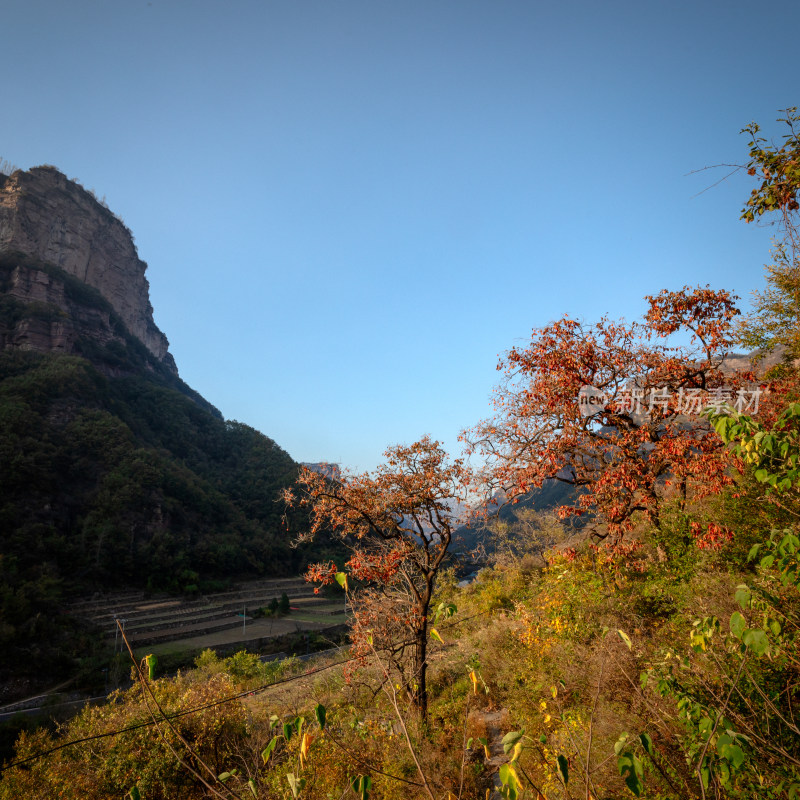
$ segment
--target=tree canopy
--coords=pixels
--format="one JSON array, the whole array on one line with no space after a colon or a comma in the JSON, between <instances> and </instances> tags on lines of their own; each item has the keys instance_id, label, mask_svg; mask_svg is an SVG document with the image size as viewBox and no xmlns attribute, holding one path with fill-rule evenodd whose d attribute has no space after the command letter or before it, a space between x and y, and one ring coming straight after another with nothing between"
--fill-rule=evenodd
<instances>
[{"instance_id":1,"label":"tree canopy","mask_svg":"<svg viewBox=\"0 0 800 800\"><path fill-rule=\"evenodd\" d=\"M464 434L471 449L487 459L483 477L489 487L502 489L513 499L553 478L583 489L573 504L560 507L563 517L593 511L605 529L594 528L597 535L619 537L632 528L637 512L656 525L663 496L676 487L682 496L709 494L730 482L719 438L698 416L703 406L730 402L749 407L757 390L749 391L743 376L728 376L723 371L724 358L735 341L734 318L739 314L734 297L724 290L686 287L647 298L649 307L642 322L627 323L604 318L592 325L566 317L533 331L528 347L513 347L499 364L505 378L494 395L495 415ZM667 337L683 333L689 345L672 345ZM586 405L587 392L593 393L594 402Z\"/></svg>"}]
</instances>

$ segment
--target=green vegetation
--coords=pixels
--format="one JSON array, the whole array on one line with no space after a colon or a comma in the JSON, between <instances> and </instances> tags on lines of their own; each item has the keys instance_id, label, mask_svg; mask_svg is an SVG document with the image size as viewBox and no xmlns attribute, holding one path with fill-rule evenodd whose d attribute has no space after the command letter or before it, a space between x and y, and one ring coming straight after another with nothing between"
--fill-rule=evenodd
<instances>
[{"instance_id":1,"label":"green vegetation","mask_svg":"<svg viewBox=\"0 0 800 800\"><path fill-rule=\"evenodd\" d=\"M47 564L74 588L122 583L179 591L201 579L239 573L294 572L302 565L302 553L291 549L281 530L281 509L274 501L278 490L293 479L296 465L275 443L243 424L222 421L178 392L142 375L108 379L83 358L15 352L0 353L0 472L0 521L9 534L3 541L4 557L14 562L18 571Z\"/></svg>"},{"instance_id":2,"label":"green vegetation","mask_svg":"<svg viewBox=\"0 0 800 800\"><path fill-rule=\"evenodd\" d=\"M386 665L378 655L342 667L334 661L312 664L320 672L306 676L291 665L264 664L247 652L222 660L207 651L198 660L196 670L150 682L165 714L221 703L177 718L173 732L152 703L149 715L142 686L120 694L107 706L86 710L58 734L26 733L17 745L17 759L28 758L65 742L145 723L146 727L67 747L8 771L0 787L0 797L55 797L60 788L88 798L122 796L136 787L141 798L200 798L208 791L191 767L225 796L290 797L337 798L355 781L370 778L369 798L429 798L421 773L434 798L483 798L496 773L505 797L686 798L789 798L799 783L800 733L796 730L800 561L796 533L771 528L785 523L782 509L766 500L769 483L746 474L713 515L719 525L736 525L743 508L764 504L765 516L747 528L748 553L735 546L698 548L686 517L678 511L668 514L659 531L639 530L636 549L624 556L590 544L549 551L546 561L521 549L508 550L469 587L458 589L452 576L444 575L434 604L458 608L430 640L429 723L422 727L410 709L410 698L383 677ZM201 759L216 776L228 775L219 786L200 766ZM519 524L530 528L534 521L527 512ZM541 526L556 537L552 518ZM797 423L784 436L797 437ZM748 439L731 439L746 448Z\"/></svg>"},{"instance_id":3,"label":"green vegetation","mask_svg":"<svg viewBox=\"0 0 800 800\"><path fill-rule=\"evenodd\" d=\"M290 611L290 600L287 594L283 592L279 600L277 597L273 597L270 602L266 607L259 608L252 612L252 616L256 618L263 617L274 617L287 615Z\"/></svg>"},{"instance_id":4,"label":"green vegetation","mask_svg":"<svg viewBox=\"0 0 800 800\"><path fill-rule=\"evenodd\" d=\"M44 270L63 283L67 296L81 308L104 312L120 337L105 343L86 337L79 342L83 357L8 349L0 351L0 609L0 675L6 679L30 671L47 682L72 674L97 650L87 635L59 613L63 597L123 586L188 594L213 590L234 577L298 574L308 562L309 547L292 548L278 494L298 475L295 463L276 443L246 425L224 419L127 332L98 292L54 267L13 255L0 258L0 289L5 288L11 271L20 264ZM64 311L43 303L27 304L10 295L0 295L0 330L12 328L19 320L64 318ZM295 527L303 525L303 514L293 514L288 521Z\"/></svg>"},{"instance_id":5,"label":"green vegetation","mask_svg":"<svg viewBox=\"0 0 800 800\"><path fill-rule=\"evenodd\" d=\"M332 564L317 564L310 572L345 591L354 619L354 650L305 667L295 662L268 665L244 651L224 660L205 651L193 670L170 677L154 676L151 658L134 665L137 684L102 707L86 709L57 732L24 732L0 783L0 799L61 797L155 799L233 798L475 800L494 796L510 800L733 799L794 800L800 793L800 364L788 358L771 381L758 415L718 407L692 424L704 445L682 448L680 466L695 482L674 481L674 470L658 476L657 514L633 506L619 526L615 496L637 489L634 477L602 481L603 494L595 502L579 496L594 516L587 532L563 525L553 516L520 508L496 521L492 564L462 589L448 569L436 573L435 593L424 606L426 705L420 714L415 656L403 654L421 581L406 564L414 550L399 533L382 549L374 549L429 497L435 469L416 469L412 482L376 492L368 475L333 491L322 485L310 501L328 503L326 520L337 530L359 527L358 549L342 573ZM155 441L167 441L193 476L198 500L208 495L209 472L201 472L191 436L175 437L171 426L190 426L188 409L159 430L160 413L146 413L162 394L149 385L120 400L125 381L113 385L81 360L41 360L49 380L36 379L36 370L9 367L0 395L9 433L40 442L25 422L35 413L39 425L68 428L80 419L48 401L45 385L98 397L71 446L88 448L85 465L117 476L96 517L131 520L157 487L162 510L171 506L151 462ZM747 205L750 209L781 210L787 237L795 236L800 153L792 142L788 152L761 150L753 159L780 167L779 186L768 179ZM57 448L52 432L29 459L26 449L8 448L20 471L82 486L66 460L50 475ZM20 551L2 565L20 596L45 597L60 577L55 563L37 574ZM695 478L709 454L726 465L712 487ZM668 412L653 407L646 432L657 440ZM405 599L395 590L389 616L384 586L406 587ZM634 447L628 455L636 465L656 450ZM93 434L111 454L107 465L93 449ZM227 507L214 495L203 513L223 513ZM94 533L89 553L105 552L105 539ZM204 468L227 462L211 447ZM40 504L27 508L42 537ZM174 467L171 487L183 487L184 474ZM107 419L112 400L128 411ZM547 428L556 444L567 426ZM15 588L5 595L11 609L18 594ZM613 441L604 456L614 465ZM23 396L12 389L29 381ZM671 375L687 365L670 363ZM534 379L543 368L532 361ZM348 589L348 575L361 581ZM248 537L236 539L247 552Z\"/></svg>"}]
</instances>

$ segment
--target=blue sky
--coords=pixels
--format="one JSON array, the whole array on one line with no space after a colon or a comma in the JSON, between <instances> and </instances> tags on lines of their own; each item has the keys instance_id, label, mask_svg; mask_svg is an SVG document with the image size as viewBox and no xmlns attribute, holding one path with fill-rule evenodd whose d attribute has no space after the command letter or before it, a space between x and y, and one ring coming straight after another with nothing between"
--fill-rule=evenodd
<instances>
[{"instance_id":1,"label":"blue sky","mask_svg":"<svg viewBox=\"0 0 800 800\"><path fill-rule=\"evenodd\" d=\"M456 452L458 432L488 414L498 354L527 339L531 329L567 313L584 318L640 316L644 295L697 283L731 289L744 298L760 286L772 232L738 221L750 185L740 176L704 192L724 171L688 174L707 165L745 161L747 140L737 132L754 118L776 135L778 110L800 102L798 59L790 34L800 23L800 2L781 0L769 3L769 17L752 2L461 0L151 0L3 0L0 15L5 80L0 113L0 156L23 168L49 162L94 191L131 227L148 271L156 322L167 335L182 377L224 413L269 434L297 460L331 460L359 470L376 466L385 447L430 433Z\"/></svg>"}]
</instances>

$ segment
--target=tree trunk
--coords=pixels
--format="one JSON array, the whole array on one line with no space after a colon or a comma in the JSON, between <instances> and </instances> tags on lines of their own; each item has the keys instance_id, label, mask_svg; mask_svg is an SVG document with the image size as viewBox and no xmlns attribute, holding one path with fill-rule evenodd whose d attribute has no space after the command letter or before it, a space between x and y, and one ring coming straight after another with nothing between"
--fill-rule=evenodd
<instances>
[{"instance_id":1,"label":"tree trunk","mask_svg":"<svg viewBox=\"0 0 800 800\"><path fill-rule=\"evenodd\" d=\"M415 634L414 656L412 681L416 686L413 690L413 704L421 720L425 721L427 717L428 702L426 676L427 672L427 620L419 626Z\"/></svg>"}]
</instances>

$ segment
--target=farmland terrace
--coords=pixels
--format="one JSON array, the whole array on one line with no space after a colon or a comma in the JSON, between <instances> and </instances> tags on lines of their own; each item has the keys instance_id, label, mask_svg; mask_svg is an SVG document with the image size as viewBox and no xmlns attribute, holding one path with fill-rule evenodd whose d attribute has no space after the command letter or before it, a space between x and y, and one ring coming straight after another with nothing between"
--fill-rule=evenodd
<instances>
[{"instance_id":1,"label":"farmland terrace","mask_svg":"<svg viewBox=\"0 0 800 800\"><path fill-rule=\"evenodd\" d=\"M133 648L169 652L202 648L220 648L226 650L239 644L252 650L262 649L272 639L292 633L329 630L345 623L344 601L332 600L322 595L315 595L313 587L300 578L256 580L242 583L227 591L190 599L147 595L143 592L125 592L104 594L73 602L65 608L66 613L99 627L105 640L119 651L124 649L117 620ZM268 606L273 599L279 599L284 592L290 600L290 612L284 616L264 617L255 612Z\"/></svg>"}]
</instances>

